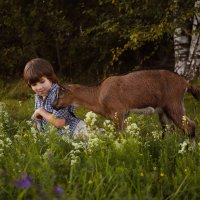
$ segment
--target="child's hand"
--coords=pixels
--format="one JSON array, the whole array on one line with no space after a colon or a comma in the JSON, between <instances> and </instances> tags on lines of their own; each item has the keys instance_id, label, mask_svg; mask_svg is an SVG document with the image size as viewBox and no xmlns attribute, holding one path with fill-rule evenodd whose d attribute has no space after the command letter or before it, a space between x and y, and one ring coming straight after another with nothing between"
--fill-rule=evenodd
<instances>
[{"instance_id":1,"label":"child's hand","mask_svg":"<svg viewBox=\"0 0 200 200\"><path fill-rule=\"evenodd\" d=\"M44 118L40 115L36 115L38 116L35 116L35 119L39 121L43 119Z\"/></svg>"},{"instance_id":2,"label":"child's hand","mask_svg":"<svg viewBox=\"0 0 200 200\"><path fill-rule=\"evenodd\" d=\"M42 115L40 113L43 108L39 108L36 110L35 111L33 115L35 119L39 121L43 119Z\"/></svg>"}]
</instances>

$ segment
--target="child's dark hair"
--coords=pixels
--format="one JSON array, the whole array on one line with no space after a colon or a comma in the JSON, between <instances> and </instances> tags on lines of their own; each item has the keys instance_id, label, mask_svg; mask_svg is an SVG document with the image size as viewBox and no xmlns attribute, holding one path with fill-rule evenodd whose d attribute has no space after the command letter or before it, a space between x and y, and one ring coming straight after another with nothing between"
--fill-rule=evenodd
<instances>
[{"instance_id":1,"label":"child's dark hair","mask_svg":"<svg viewBox=\"0 0 200 200\"><path fill-rule=\"evenodd\" d=\"M25 82L30 86L40 81L41 77L44 76L49 80L53 82L53 83L57 83L58 81L58 79L54 71L52 66L47 60L40 58L36 58L31 60L30 60L26 65L24 69L24 74L23 72Z\"/></svg>"}]
</instances>

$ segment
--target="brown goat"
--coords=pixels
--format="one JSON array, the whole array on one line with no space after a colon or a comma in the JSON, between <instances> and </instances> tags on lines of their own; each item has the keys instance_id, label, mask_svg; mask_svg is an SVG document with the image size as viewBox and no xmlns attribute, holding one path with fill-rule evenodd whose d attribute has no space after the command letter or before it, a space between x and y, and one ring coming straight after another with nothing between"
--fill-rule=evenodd
<instances>
[{"instance_id":1,"label":"brown goat","mask_svg":"<svg viewBox=\"0 0 200 200\"><path fill-rule=\"evenodd\" d=\"M56 109L60 109L69 105L79 106L83 106L90 110L100 114L105 117L114 121L118 128L123 131L125 128L124 120L126 116L130 111L134 112L147 114L156 112L159 116L160 121L163 128L167 125L172 125L174 124L194 138L195 134L195 123L185 116L185 123L183 124L183 119L185 115L183 98L186 91L192 94L196 99L200 100L200 90L194 87L190 84L182 77L172 72L165 70L144 70L134 72L120 76L113 76L109 77L96 86L85 86L77 84L71 84L66 86L65 88L61 87L58 90L57 97L54 101L52 106ZM187 126L183 125L187 124Z\"/></svg>"}]
</instances>

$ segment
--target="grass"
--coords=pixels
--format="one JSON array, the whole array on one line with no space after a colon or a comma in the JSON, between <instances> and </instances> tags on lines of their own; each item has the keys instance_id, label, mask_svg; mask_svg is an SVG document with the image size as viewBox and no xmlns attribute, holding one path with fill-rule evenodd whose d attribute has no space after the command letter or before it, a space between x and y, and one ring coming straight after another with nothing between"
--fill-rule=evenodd
<instances>
[{"instance_id":1,"label":"grass","mask_svg":"<svg viewBox=\"0 0 200 200\"><path fill-rule=\"evenodd\" d=\"M186 96L185 101L187 111L190 118L194 120L197 125L197 144L194 149L189 139L178 130L173 133L169 132L164 140L161 139L161 128L158 122L158 117L154 115L150 116L136 115L132 114L128 122L129 130L124 136L115 137L115 133L112 130L110 121L105 127L105 119L98 116L94 125L90 125L90 135L88 139L84 140L79 139L73 140L67 135L62 137L57 135L57 131L52 127L47 132L39 132L27 122L33 112L34 100L31 91L27 88L27 94L23 97L24 91L20 94L21 82L12 86L4 87L0 108L0 199L35 199L98 199L120 199L125 200L140 199L144 200L171 199L200 199L200 158L200 147L198 144L200 129L200 103L196 101L190 96ZM84 118L88 110L82 108L78 108L77 113L79 117ZM99 127L105 128L106 133L99 133ZM91 124L92 119L87 115L86 121ZM17 96L13 95L18 92Z\"/></svg>"}]
</instances>

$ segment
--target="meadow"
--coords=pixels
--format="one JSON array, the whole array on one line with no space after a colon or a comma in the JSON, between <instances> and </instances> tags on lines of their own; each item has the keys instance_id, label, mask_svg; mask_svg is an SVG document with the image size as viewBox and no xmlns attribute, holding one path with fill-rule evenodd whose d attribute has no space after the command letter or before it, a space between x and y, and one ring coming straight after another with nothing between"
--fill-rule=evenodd
<instances>
[{"instance_id":1,"label":"meadow","mask_svg":"<svg viewBox=\"0 0 200 200\"><path fill-rule=\"evenodd\" d=\"M152 200L163 199L167 200L182 199L200 199L200 144L199 140L200 128L200 102L196 101L192 96L186 94L185 99L186 110L189 117L194 120L197 126L197 133L196 146L194 147L188 137L177 129L174 132L168 131L165 139L161 139L162 130L156 115L145 116L141 115L131 114L127 121L127 129L125 135L121 135L116 136L112 122L82 108L78 108L76 114L81 118L85 120L88 125L89 137L73 139L69 133L60 137L54 127L50 127L46 132L38 132L30 120L33 111L34 103L34 96L21 80L8 85L3 82L0 83L1 90L0 109L0 199L16 200L27 199L39 200L66 199L74 200L78 199L97 200L109 199L120 200Z\"/></svg>"}]
</instances>

